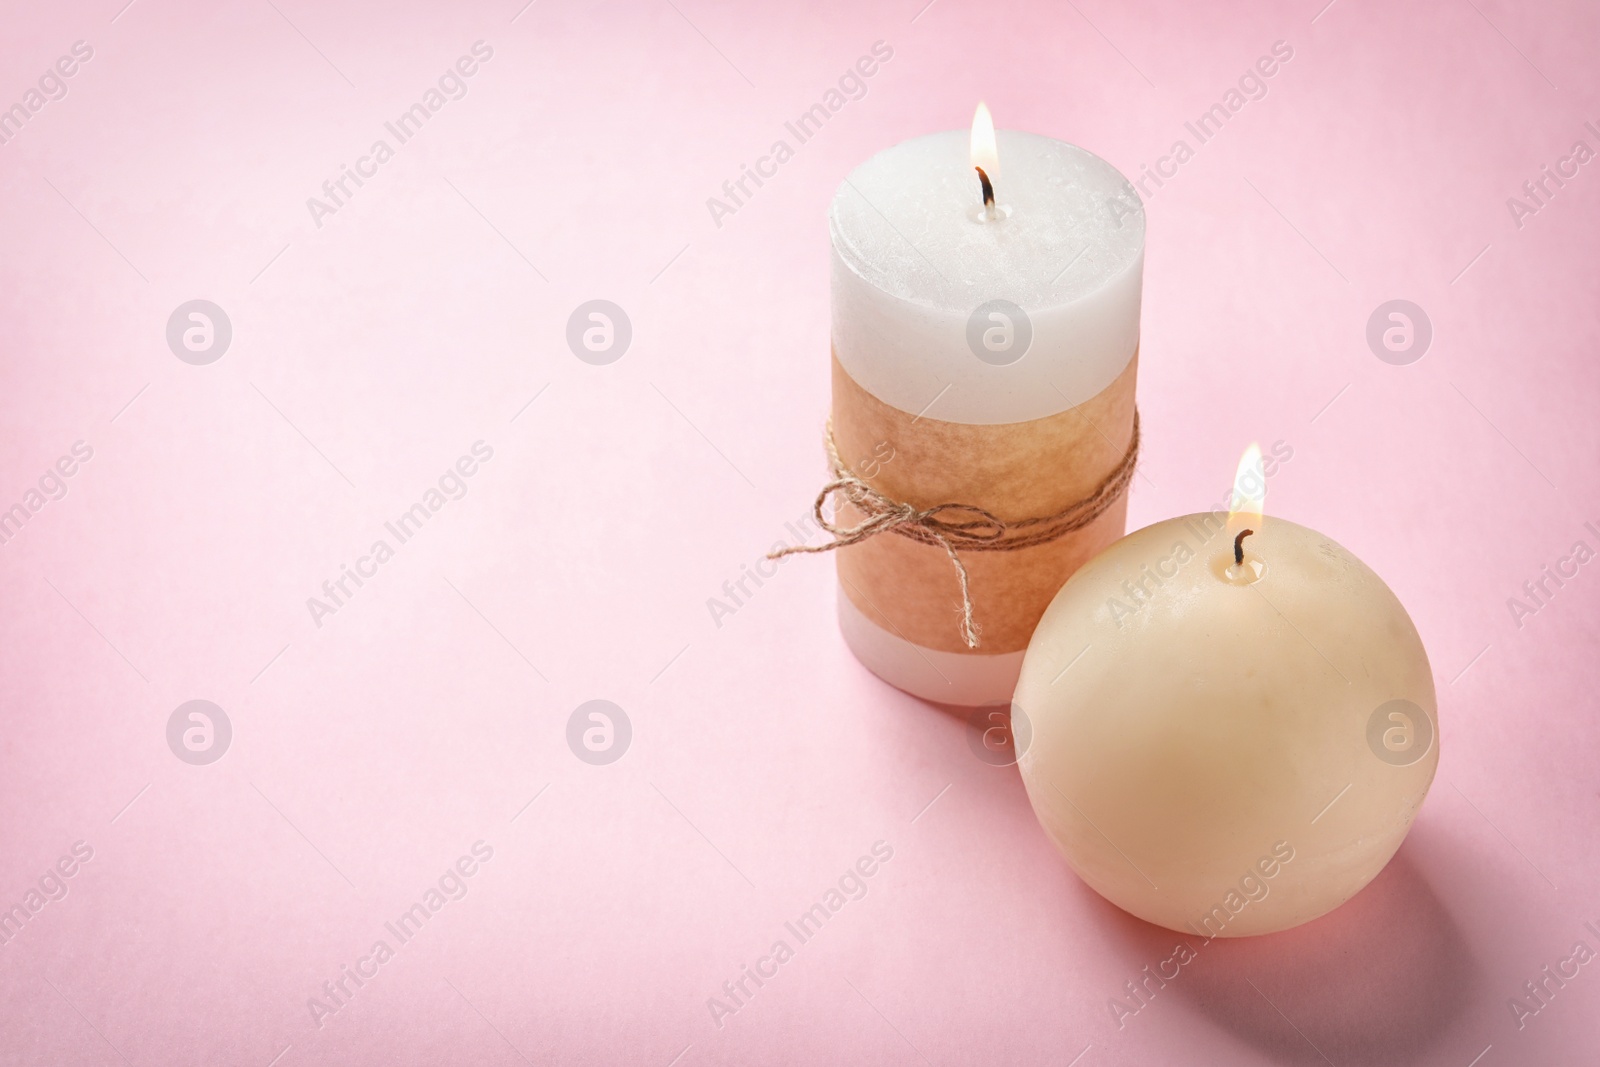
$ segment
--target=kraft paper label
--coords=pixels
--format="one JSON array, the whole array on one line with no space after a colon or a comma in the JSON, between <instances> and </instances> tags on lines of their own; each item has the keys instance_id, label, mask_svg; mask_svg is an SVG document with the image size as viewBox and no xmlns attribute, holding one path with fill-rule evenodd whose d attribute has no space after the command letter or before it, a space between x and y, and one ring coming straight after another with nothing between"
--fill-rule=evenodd
<instances>
[{"instance_id":1,"label":"kraft paper label","mask_svg":"<svg viewBox=\"0 0 1600 1067\"><path fill-rule=\"evenodd\" d=\"M982 425L948 422L903 411L881 401L853 380L834 355L832 362L832 424L840 459L880 493L920 508L946 503L975 505L1008 522L1052 514L1092 493L1125 456L1133 430L1137 351L1124 370L1102 393L1065 412L1021 423ZM865 616L884 629L926 649L990 656L1023 650L1053 596L1076 569L1126 532L1126 493L1087 526L1045 544L1008 551L961 551L961 558L969 570L975 618L981 628L980 647L970 650L960 637L961 601L957 573L944 549L888 532L836 552L842 590ZM836 521L846 527L862 519L858 510L844 504Z\"/></svg>"}]
</instances>

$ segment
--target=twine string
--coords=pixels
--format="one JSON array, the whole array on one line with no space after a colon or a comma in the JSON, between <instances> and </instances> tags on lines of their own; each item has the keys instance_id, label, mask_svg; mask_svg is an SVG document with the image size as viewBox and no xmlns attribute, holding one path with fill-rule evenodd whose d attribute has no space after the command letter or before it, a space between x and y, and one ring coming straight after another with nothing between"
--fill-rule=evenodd
<instances>
[{"instance_id":1,"label":"twine string","mask_svg":"<svg viewBox=\"0 0 1600 1067\"><path fill-rule=\"evenodd\" d=\"M830 418L825 430L825 445L833 477L818 493L813 508L815 520L833 539L821 545L792 545L766 554L774 560L793 554L828 552L862 542L886 532L943 549L957 573L962 599L960 631L967 648L979 647L981 628L974 619L969 572L957 551L1013 551L1045 544L1090 525L1127 491L1136 465L1140 443L1139 414L1134 410L1130 442L1121 460L1089 494L1052 514L1007 522L977 505L949 502L922 509L895 499L872 487L840 460ZM844 526L827 517L823 508L836 495L864 515L856 525ZM835 517L841 511L836 500Z\"/></svg>"}]
</instances>

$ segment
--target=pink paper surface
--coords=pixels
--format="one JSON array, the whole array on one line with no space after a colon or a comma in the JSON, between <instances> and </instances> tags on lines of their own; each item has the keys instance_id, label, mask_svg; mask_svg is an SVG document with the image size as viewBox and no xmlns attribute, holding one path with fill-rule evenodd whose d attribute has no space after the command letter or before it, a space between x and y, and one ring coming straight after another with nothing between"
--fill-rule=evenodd
<instances>
[{"instance_id":1,"label":"pink paper surface","mask_svg":"<svg viewBox=\"0 0 1600 1067\"><path fill-rule=\"evenodd\" d=\"M6 726L0 789L0 905L48 899L0 949L0 1062L24 1064L1007 1063L1070 1064L1579 1064L1600 1047L1600 963L1588 963L1520 1021L1508 1004L1600 927L1595 704L1600 563L1585 563L1520 618L1507 605L1582 540L1600 549L1597 275L1600 162L1568 163L1576 140L1600 150L1593 7L1470 2L1243 4L708 3L214 4L112 0L88 5L11 4L0 39L0 105L20 102L79 40L92 50L0 147L5 362L0 391L0 509L41 502L0 549L0 665ZM1079 883L1037 828L1015 771L976 759L964 721L889 689L854 663L835 630L831 565L791 560L720 618L708 608L805 512L822 476L818 438L827 403L827 200L850 167L896 140L966 124L981 97L1001 124L1083 143L1136 179L1183 138L1195 151L1151 194L1140 395L1146 444L1130 524L1197 510L1221 497L1249 440L1290 444L1267 509L1329 533L1381 573L1408 607L1433 659L1442 728L1440 773L1407 844L1373 886L1327 918L1281 936L1213 944L1121 1025L1108 1004L1176 939L1121 913ZM705 206L881 40L894 55L730 216ZM625 308L634 337L616 363L589 366L567 348L567 317L592 298ZM1391 366L1367 346L1368 316L1394 298L1423 307L1434 335L1420 361ZM595 698L624 708L633 738L620 761L592 767L568 748L568 717ZM223 308L233 340L215 363L190 366L167 346L168 317L194 298ZM225 710L233 739L216 763L184 763L166 739L173 710L201 698ZM893 857L804 945L785 930L880 841ZM1281 40L1294 55L1203 145L1186 129ZM404 145L385 130L481 40L492 52ZM385 531L481 441L492 454L404 545ZM306 203L384 137L396 150L336 210L314 219ZM384 538L395 550L335 611L314 621L306 602ZM781 938L796 950L726 1018L707 1009ZM404 943L387 929L443 877L449 899ZM308 1005L346 966L369 973L317 1017ZM1570 171L1532 202L1521 189L1547 166Z\"/></svg>"}]
</instances>

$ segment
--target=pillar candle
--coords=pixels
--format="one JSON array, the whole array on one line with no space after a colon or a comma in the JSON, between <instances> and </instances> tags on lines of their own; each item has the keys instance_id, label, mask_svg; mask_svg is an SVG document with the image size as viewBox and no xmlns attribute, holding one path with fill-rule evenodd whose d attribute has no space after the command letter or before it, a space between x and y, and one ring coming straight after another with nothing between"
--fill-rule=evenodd
<instances>
[{"instance_id":1,"label":"pillar candle","mask_svg":"<svg viewBox=\"0 0 1600 1067\"><path fill-rule=\"evenodd\" d=\"M1124 459L1134 432L1134 399L1145 229L1143 207L1129 181L1110 164L1078 146L1035 134L977 129L924 135L881 152L849 174L832 201L832 429L840 461L884 496L921 508L952 502L979 507L1008 522L1051 515L1089 494ZM839 550L839 624L854 655L884 680L927 700L970 706L1009 701L1031 632L1055 592L1076 569L1125 530L1125 497L1089 525L1045 544L1009 551L963 552L979 636L974 649L961 634L962 600L957 572L943 548L887 532ZM986 205L976 165L981 165L994 197ZM846 505L837 522L861 517Z\"/></svg>"}]
</instances>

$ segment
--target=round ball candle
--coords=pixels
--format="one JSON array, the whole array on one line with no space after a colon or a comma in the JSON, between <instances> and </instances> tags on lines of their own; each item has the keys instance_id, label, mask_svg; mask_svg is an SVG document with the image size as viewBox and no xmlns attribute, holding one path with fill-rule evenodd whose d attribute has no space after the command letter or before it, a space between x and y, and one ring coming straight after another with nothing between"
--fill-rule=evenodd
<instances>
[{"instance_id":1,"label":"round ball candle","mask_svg":"<svg viewBox=\"0 0 1600 1067\"><path fill-rule=\"evenodd\" d=\"M832 429L839 465L888 498L920 509L953 503L979 508L1008 523L1055 514L1093 493L1126 458L1135 437L1134 397L1145 229L1143 206L1129 182L1110 164L1079 147L1041 136L993 129L982 106L974 129L922 136L879 153L850 174L832 200ZM1001 551L962 551L976 632L966 632L961 577L944 547L887 531L839 550L839 624L855 656L885 680L924 699L968 706L1009 700L1029 637L1050 599L1070 573L1125 530L1125 497L1120 494L1091 523L1044 543ZM836 524L860 521L862 513L842 504Z\"/></svg>"},{"instance_id":2,"label":"round ball candle","mask_svg":"<svg viewBox=\"0 0 1600 1067\"><path fill-rule=\"evenodd\" d=\"M1022 776L1032 805L1045 830L1085 882L1113 903L1148 922L1209 938L1260 934L1296 926L1332 910L1369 883L1398 849L1433 779L1438 757L1435 693L1427 656L1408 614L1385 583L1349 551L1314 530L1277 518L1215 512L1158 522L1120 540L1078 571L1049 606L1029 646L1012 710Z\"/></svg>"}]
</instances>

